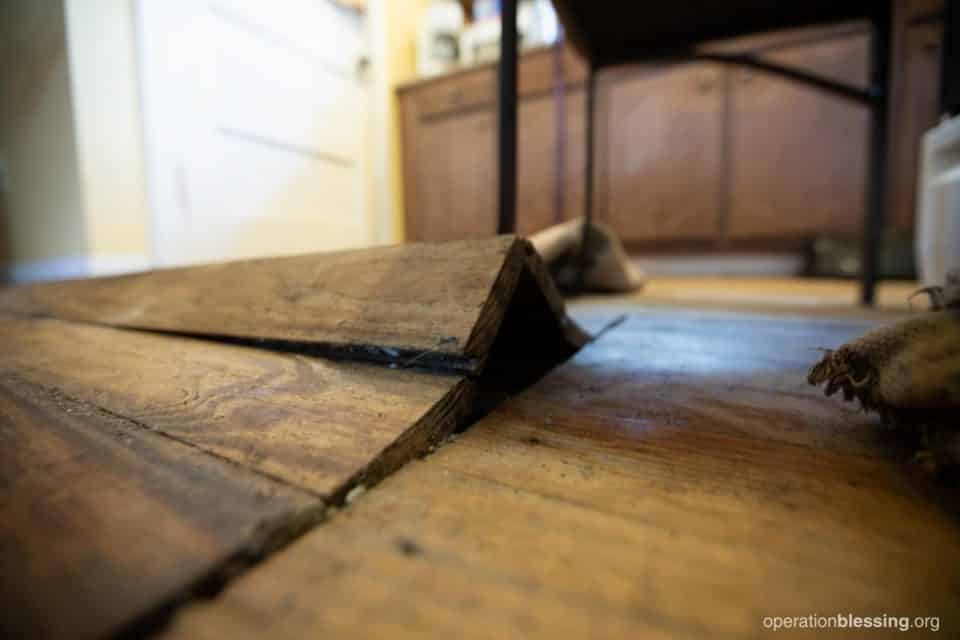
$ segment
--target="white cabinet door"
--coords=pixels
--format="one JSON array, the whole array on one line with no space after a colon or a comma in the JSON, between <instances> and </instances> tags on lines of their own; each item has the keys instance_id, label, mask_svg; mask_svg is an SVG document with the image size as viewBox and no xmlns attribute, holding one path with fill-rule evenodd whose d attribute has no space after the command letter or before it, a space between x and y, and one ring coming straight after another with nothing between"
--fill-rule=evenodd
<instances>
[{"instance_id":1,"label":"white cabinet door","mask_svg":"<svg viewBox=\"0 0 960 640\"><path fill-rule=\"evenodd\" d=\"M357 72L365 41L363 16L326 0L211 0L138 0L137 29L155 263L160 266L337 249L370 244L372 232L367 195L367 89Z\"/></svg>"}]
</instances>

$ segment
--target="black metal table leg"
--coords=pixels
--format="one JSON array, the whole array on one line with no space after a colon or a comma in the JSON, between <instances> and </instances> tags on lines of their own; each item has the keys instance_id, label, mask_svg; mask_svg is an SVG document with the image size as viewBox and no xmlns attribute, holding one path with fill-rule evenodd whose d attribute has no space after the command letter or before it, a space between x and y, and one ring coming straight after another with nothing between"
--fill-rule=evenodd
<instances>
[{"instance_id":1,"label":"black metal table leg","mask_svg":"<svg viewBox=\"0 0 960 640\"><path fill-rule=\"evenodd\" d=\"M871 43L870 88L873 98L870 109L869 165L867 179L866 213L864 221L861 268L861 305L870 306L874 304L876 286L879 274L879 258L884 236L884 227L887 204L889 129L890 80L892 43L892 1L886 0L877 3L877 10L872 18L873 36Z\"/></svg>"},{"instance_id":2,"label":"black metal table leg","mask_svg":"<svg viewBox=\"0 0 960 640\"><path fill-rule=\"evenodd\" d=\"M499 67L498 137L499 174L498 227L497 232L501 234L514 233L516 226L517 161L517 76L518 40L516 16L517 12L517 0L501 0L501 53Z\"/></svg>"},{"instance_id":3,"label":"black metal table leg","mask_svg":"<svg viewBox=\"0 0 960 640\"><path fill-rule=\"evenodd\" d=\"M584 212L584 220L583 233L581 245L579 283L582 289L586 270L590 267L591 257L589 253L589 240L593 217L594 183L595 131L596 71L591 67L588 73L586 85L585 143L584 198L583 208Z\"/></svg>"}]
</instances>

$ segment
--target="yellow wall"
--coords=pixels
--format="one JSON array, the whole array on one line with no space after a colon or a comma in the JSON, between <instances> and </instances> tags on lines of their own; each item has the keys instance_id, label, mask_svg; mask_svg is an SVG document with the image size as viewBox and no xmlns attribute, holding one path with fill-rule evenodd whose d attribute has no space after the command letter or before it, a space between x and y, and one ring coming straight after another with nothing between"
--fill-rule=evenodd
<instances>
[{"instance_id":1,"label":"yellow wall","mask_svg":"<svg viewBox=\"0 0 960 640\"><path fill-rule=\"evenodd\" d=\"M416 39L421 17L430 0L372 0L368 5L372 44L371 49L374 66L373 70L372 97L374 105L373 132L374 158L372 170L372 190L374 217L384 222L375 235L381 242L400 242L404 238L402 173L399 118L395 91L397 86L414 79L416 72Z\"/></svg>"},{"instance_id":2,"label":"yellow wall","mask_svg":"<svg viewBox=\"0 0 960 640\"><path fill-rule=\"evenodd\" d=\"M55 268L49 265L56 263L65 274L79 274L83 267L87 243L83 222L81 191L78 179L72 111L64 33L64 14L61 0L3 0L0 4L0 56L5 62L0 68L0 162L4 166L5 187L0 193L3 227L0 232L4 260L14 275L31 270Z\"/></svg>"}]
</instances>

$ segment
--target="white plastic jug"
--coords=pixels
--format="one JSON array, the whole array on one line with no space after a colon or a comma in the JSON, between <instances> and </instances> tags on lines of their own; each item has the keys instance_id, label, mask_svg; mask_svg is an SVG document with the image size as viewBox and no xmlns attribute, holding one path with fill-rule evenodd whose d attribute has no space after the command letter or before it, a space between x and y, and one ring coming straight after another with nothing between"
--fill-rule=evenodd
<instances>
[{"instance_id":1,"label":"white plastic jug","mask_svg":"<svg viewBox=\"0 0 960 640\"><path fill-rule=\"evenodd\" d=\"M917 265L924 286L943 285L947 271L960 268L960 115L943 122L926 133L923 140L922 174L919 184L918 210L916 220L916 243Z\"/></svg>"}]
</instances>

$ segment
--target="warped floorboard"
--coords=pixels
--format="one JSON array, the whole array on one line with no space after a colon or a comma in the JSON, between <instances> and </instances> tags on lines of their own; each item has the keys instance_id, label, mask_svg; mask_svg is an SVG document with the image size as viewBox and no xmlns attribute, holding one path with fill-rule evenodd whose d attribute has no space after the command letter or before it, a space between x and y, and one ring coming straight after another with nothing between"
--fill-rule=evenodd
<instances>
[{"instance_id":1,"label":"warped floorboard","mask_svg":"<svg viewBox=\"0 0 960 640\"><path fill-rule=\"evenodd\" d=\"M833 346L863 331L863 324L760 317L660 312L640 315L609 331L524 393L515 396L432 456L411 463L327 523L229 586L216 600L183 608L165 638L457 637L462 638L659 638L834 637L825 629L773 633L763 622L765 616L835 615L935 617L948 636L960 626L960 527L957 494L920 476L910 464L912 445L856 410L809 387L803 378L818 346ZM844 638L878 638L877 629L833 631Z\"/></svg>"},{"instance_id":2,"label":"warped floorboard","mask_svg":"<svg viewBox=\"0 0 960 640\"><path fill-rule=\"evenodd\" d=\"M254 343L277 341L302 352L311 345L317 354L390 363L414 362L480 373L510 305L523 307L562 327L571 343L581 342L584 336L564 319L563 303L530 243L509 235L489 239L437 244L417 244L159 270L131 275L28 285L0 291L0 310L115 326L214 337L229 337ZM534 283L524 296L514 295L523 278Z\"/></svg>"},{"instance_id":3,"label":"warped floorboard","mask_svg":"<svg viewBox=\"0 0 960 640\"><path fill-rule=\"evenodd\" d=\"M280 353L171 336L134 332L55 320L6 317L0 324L0 342L6 351L0 365L0 380L10 381L18 395L0 383L0 427L6 445L0 451L0 466L6 475L0 493L5 515L0 563L6 584L0 597L13 630L28 637L94 638L162 613L200 582L226 580L238 561L255 560L271 540L285 540L318 520L327 506L340 504L353 487L371 485L463 425L472 408L475 383L457 375L444 375Z\"/></svg>"},{"instance_id":4,"label":"warped floorboard","mask_svg":"<svg viewBox=\"0 0 960 640\"><path fill-rule=\"evenodd\" d=\"M258 554L316 521L320 514L317 500L307 493L217 459L185 445L143 430L137 425L29 383L6 371L0 374L0 506L0 597L4 612L0 619L0 636L7 638L96 638L117 631L138 616L236 558Z\"/></svg>"},{"instance_id":5,"label":"warped floorboard","mask_svg":"<svg viewBox=\"0 0 960 640\"><path fill-rule=\"evenodd\" d=\"M161 271L129 276L17 287L0 292L0 432L7 446L0 449L0 498L6 520L0 526L0 603L7 613L0 630L31 637L95 638L117 632L144 633L203 585L209 590L315 522L326 512L418 456L574 352L587 337L566 317L562 302L528 242L508 237L482 241L368 250Z\"/></svg>"},{"instance_id":6,"label":"warped floorboard","mask_svg":"<svg viewBox=\"0 0 960 640\"><path fill-rule=\"evenodd\" d=\"M364 481L377 466L394 466L452 432L466 407L473 385L462 376L442 375L349 362L340 362L186 338L121 330L48 319L7 318L0 325L0 339L6 351L0 370L135 421L142 426L326 498L343 493L353 484Z\"/></svg>"}]
</instances>

